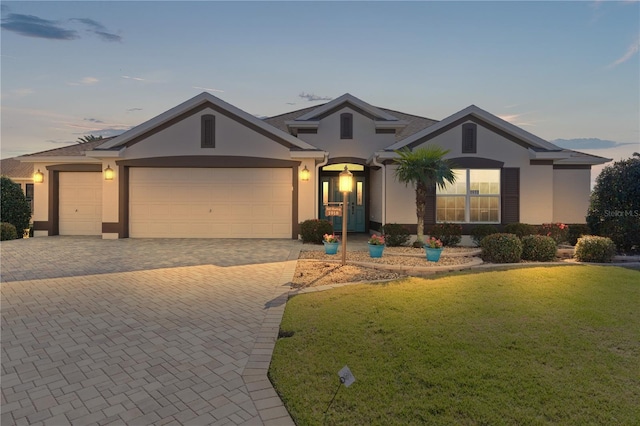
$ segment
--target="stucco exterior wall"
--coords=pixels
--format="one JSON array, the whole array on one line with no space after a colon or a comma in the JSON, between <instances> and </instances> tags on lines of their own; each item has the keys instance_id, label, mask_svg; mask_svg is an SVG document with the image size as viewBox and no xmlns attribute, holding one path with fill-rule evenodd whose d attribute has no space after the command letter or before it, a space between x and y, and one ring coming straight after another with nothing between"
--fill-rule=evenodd
<instances>
[{"instance_id":1,"label":"stucco exterior wall","mask_svg":"<svg viewBox=\"0 0 640 426\"><path fill-rule=\"evenodd\" d=\"M113 180L107 181L103 179L102 192L102 223L118 223L119 219L119 172L118 168L113 161L108 161L104 160L102 164L102 170L105 170L109 166L115 171ZM102 233L103 239L118 239L118 233Z\"/></svg>"},{"instance_id":2,"label":"stucco exterior wall","mask_svg":"<svg viewBox=\"0 0 640 426\"><path fill-rule=\"evenodd\" d=\"M46 222L48 218L49 193L48 192L49 182L51 178L50 174L46 169L46 164L42 163L34 163L34 173L39 169L44 175L44 182L42 183L34 184L34 193L32 222L41 221ZM48 236L48 231L34 231L34 237L43 236Z\"/></svg>"},{"instance_id":3,"label":"stucco exterior wall","mask_svg":"<svg viewBox=\"0 0 640 426\"><path fill-rule=\"evenodd\" d=\"M414 224L417 223L415 203L415 188L411 185L406 186L395 179L395 171L397 167L391 164L387 165L386 178L386 223Z\"/></svg>"},{"instance_id":4,"label":"stucco exterior wall","mask_svg":"<svg viewBox=\"0 0 640 426\"><path fill-rule=\"evenodd\" d=\"M236 121L208 108L162 130L127 148L126 153L127 159L175 156L207 155L226 156L243 156L280 159L290 159L289 149L273 140L268 138ZM201 148L201 116L211 114L215 116L215 148Z\"/></svg>"},{"instance_id":5,"label":"stucco exterior wall","mask_svg":"<svg viewBox=\"0 0 640 426\"><path fill-rule=\"evenodd\" d=\"M302 159L299 168L299 172L303 170L306 166L310 173L309 181L302 181L300 178L300 174L298 174L298 221L301 222L305 220L316 218L315 207L315 201L317 181L315 162L313 159Z\"/></svg>"},{"instance_id":6,"label":"stucco exterior wall","mask_svg":"<svg viewBox=\"0 0 640 426\"><path fill-rule=\"evenodd\" d=\"M330 153L330 158L343 157L352 157L366 159L370 157L374 151L383 149L391 145L395 142L395 134L376 134L374 122L370 118L366 117L347 107L345 107L326 117L320 120L317 134L310 134L302 133L298 134L298 138L304 141ZM353 139L340 139L340 115L343 113L351 113L353 116Z\"/></svg>"},{"instance_id":7,"label":"stucco exterior wall","mask_svg":"<svg viewBox=\"0 0 640 426\"><path fill-rule=\"evenodd\" d=\"M553 175L554 183L553 222L572 223L585 223L587 212L589 206L590 184L590 170L586 169L575 170L553 169Z\"/></svg>"}]
</instances>

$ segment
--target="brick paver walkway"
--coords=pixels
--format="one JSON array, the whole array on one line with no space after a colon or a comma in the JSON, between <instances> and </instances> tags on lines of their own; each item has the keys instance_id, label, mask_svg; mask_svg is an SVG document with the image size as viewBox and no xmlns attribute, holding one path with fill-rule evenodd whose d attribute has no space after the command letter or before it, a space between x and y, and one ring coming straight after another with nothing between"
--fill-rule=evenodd
<instances>
[{"instance_id":1,"label":"brick paver walkway","mask_svg":"<svg viewBox=\"0 0 640 426\"><path fill-rule=\"evenodd\" d=\"M254 255L248 249L237 253L239 265L222 267L209 264L143 270L127 267L118 272L91 274L88 263L69 272L73 276L15 281L4 280L5 261L11 244L2 246L2 366L2 425L169 424L293 424L266 376L287 296L288 285L295 267L297 242L279 241L273 247L281 261L242 265ZM103 240L47 238L48 243L35 240L40 250L43 243L51 250L66 251L66 258L82 255L75 251L97 246ZM13 249L25 253L32 249L26 240L13 245ZM210 256L223 255L203 242L194 241L193 245L206 247ZM101 262L112 262L109 252L101 252ZM153 255L146 253L140 260L146 263ZM189 245L187 240L179 240L177 246ZM51 264L49 272L62 269ZM76 248L64 248L66 241ZM136 239L127 243L134 249Z\"/></svg>"}]
</instances>

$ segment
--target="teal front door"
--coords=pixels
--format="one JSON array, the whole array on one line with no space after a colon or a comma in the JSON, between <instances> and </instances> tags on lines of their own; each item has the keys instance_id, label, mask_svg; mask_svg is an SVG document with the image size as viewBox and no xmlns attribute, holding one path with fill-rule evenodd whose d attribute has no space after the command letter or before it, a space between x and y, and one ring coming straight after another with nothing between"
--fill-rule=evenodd
<instances>
[{"instance_id":1,"label":"teal front door","mask_svg":"<svg viewBox=\"0 0 640 426\"><path fill-rule=\"evenodd\" d=\"M353 179L353 187L348 199L347 226L348 232L366 232L365 203L365 177L361 175L355 175ZM334 231L338 233L342 231L342 216L325 216L325 206L328 202L332 207L338 205L337 203L343 201L343 195L339 190L339 177L337 176L321 176L320 201L320 218L329 220L334 225Z\"/></svg>"}]
</instances>

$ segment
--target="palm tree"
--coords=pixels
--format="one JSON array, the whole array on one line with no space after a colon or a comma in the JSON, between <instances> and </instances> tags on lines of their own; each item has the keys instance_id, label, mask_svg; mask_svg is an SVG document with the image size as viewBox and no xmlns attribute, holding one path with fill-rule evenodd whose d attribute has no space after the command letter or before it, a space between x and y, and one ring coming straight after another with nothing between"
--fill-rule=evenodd
<instances>
[{"instance_id":1,"label":"palm tree","mask_svg":"<svg viewBox=\"0 0 640 426\"><path fill-rule=\"evenodd\" d=\"M396 179L407 186L411 184L415 186L416 196L417 234L417 238L419 242L424 242L424 217L426 209L427 195L428 188L435 183L442 190L448 183L453 184L456 178L452 168L452 164L443 157L450 152L436 145L429 145L424 148L420 148L413 151L405 147L404 149L394 151L400 156L393 161L397 166L395 173Z\"/></svg>"},{"instance_id":2,"label":"palm tree","mask_svg":"<svg viewBox=\"0 0 640 426\"><path fill-rule=\"evenodd\" d=\"M78 143L85 143L100 140L104 139L103 138L102 136L97 136L90 134L90 135L78 138Z\"/></svg>"}]
</instances>

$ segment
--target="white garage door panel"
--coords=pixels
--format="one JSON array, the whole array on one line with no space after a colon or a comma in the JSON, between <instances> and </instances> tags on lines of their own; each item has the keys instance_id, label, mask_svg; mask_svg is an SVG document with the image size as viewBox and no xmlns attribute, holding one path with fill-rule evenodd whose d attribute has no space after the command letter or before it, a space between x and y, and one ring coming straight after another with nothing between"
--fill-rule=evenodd
<instances>
[{"instance_id":1,"label":"white garage door panel","mask_svg":"<svg viewBox=\"0 0 640 426\"><path fill-rule=\"evenodd\" d=\"M59 177L59 235L101 235L102 231L102 174L98 172L60 172Z\"/></svg>"},{"instance_id":2,"label":"white garage door panel","mask_svg":"<svg viewBox=\"0 0 640 426\"><path fill-rule=\"evenodd\" d=\"M292 226L292 169L240 169L130 168L130 236L137 238L290 238Z\"/></svg>"}]
</instances>

